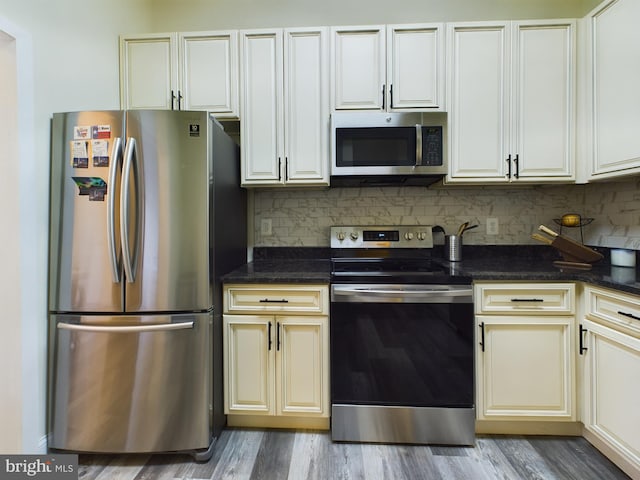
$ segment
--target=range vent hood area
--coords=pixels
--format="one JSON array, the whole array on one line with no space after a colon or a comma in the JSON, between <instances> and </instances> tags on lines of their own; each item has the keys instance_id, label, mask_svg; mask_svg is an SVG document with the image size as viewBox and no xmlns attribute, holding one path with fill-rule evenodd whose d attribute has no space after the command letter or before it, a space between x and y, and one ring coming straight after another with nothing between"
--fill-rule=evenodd
<instances>
[{"instance_id":1,"label":"range vent hood area","mask_svg":"<svg viewBox=\"0 0 640 480\"><path fill-rule=\"evenodd\" d=\"M443 179L444 174L436 175L356 175L330 176L330 187L377 187L400 186L422 186L427 187Z\"/></svg>"}]
</instances>

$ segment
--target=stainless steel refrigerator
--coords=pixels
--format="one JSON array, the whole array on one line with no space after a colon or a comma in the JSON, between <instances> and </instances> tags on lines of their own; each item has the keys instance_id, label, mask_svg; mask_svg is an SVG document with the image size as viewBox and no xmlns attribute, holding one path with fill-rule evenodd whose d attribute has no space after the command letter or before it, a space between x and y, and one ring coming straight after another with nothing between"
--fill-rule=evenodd
<instances>
[{"instance_id":1,"label":"stainless steel refrigerator","mask_svg":"<svg viewBox=\"0 0 640 480\"><path fill-rule=\"evenodd\" d=\"M240 187L238 146L206 112L142 111L103 111L54 114L52 124L49 295L49 448L82 452L149 452L188 451L201 461L210 458L216 437L225 423L222 388L222 307L221 276L246 261L246 196Z\"/></svg>"}]
</instances>

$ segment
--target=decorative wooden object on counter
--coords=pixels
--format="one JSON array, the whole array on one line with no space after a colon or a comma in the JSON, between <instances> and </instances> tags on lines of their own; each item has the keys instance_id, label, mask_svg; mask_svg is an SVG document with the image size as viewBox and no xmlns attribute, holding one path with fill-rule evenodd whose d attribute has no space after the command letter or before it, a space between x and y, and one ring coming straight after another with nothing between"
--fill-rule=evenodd
<instances>
[{"instance_id":1,"label":"decorative wooden object on counter","mask_svg":"<svg viewBox=\"0 0 640 480\"><path fill-rule=\"evenodd\" d=\"M538 229L552 238L536 233L532 234L532 238L552 246L560 251L565 261L556 261L553 265L563 268L573 268L587 270L591 268L590 264L598 261L604 258L602 254L552 230L544 225L540 225Z\"/></svg>"}]
</instances>

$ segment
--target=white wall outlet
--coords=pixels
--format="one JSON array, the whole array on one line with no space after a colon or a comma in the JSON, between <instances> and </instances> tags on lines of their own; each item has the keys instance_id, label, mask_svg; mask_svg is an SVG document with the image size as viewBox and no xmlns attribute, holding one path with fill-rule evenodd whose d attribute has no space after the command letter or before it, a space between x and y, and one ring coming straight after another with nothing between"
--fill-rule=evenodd
<instances>
[{"instance_id":1,"label":"white wall outlet","mask_svg":"<svg viewBox=\"0 0 640 480\"><path fill-rule=\"evenodd\" d=\"M261 219L260 230L261 235L265 236L269 236L272 235L272 220L270 219Z\"/></svg>"},{"instance_id":2,"label":"white wall outlet","mask_svg":"<svg viewBox=\"0 0 640 480\"><path fill-rule=\"evenodd\" d=\"M487 218L486 223L486 234L489 235L498 235L499 231L499 223L498 218Z\"/></svg>"}]
</instances>

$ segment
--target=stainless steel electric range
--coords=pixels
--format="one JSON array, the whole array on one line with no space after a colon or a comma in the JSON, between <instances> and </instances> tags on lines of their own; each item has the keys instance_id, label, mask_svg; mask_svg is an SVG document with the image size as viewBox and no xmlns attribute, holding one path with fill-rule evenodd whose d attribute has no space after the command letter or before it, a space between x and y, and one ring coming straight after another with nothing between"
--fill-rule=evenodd
<instances>
[{"instance_id":1,"label":"stainless steel electric range","mask_svg":"<svg viewBox=\"0 0 640 480\"><path fill-rule=\"evenodd\" d=\"M474 326L471 278L452 275L432 259L433 235L432 226L336 226L331 228L331 298L330 303L332 440L339 441L459 445L473 445L475 436L474 373Z\"/></svg>"}]
</instances>

